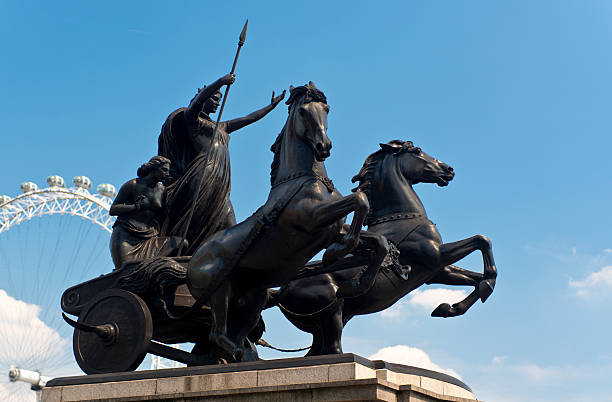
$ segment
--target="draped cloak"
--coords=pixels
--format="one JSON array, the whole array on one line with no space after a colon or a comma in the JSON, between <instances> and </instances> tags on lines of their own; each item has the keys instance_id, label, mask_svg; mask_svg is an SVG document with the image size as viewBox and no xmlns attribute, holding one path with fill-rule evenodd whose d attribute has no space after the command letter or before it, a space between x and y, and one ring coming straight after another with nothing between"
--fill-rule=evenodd
<instances>
[{"instance_id":1,"label":"draped cloak","mask_svg":"<svg viewBox=\"0 0 612 402\"><path fill-rule=\"evenodd\" d=\"M211 120L200 117L193 123L188 123L184 117L185 108L181 108L170 114L163 126L158 141L158 154L171 160L170 176L166 199L167 213L161 229L161 235L186 237L189 242L189 248L181 254L190 255L212 234L235 223L232 206L229 200L231 172L228 146L229 138L225 123L220 123L211 149L197 150L196 143L190 136L204 136L204 142L208 142L214 131L214 124ZM188 224L189 215L195 201L195 208Z\"/></svg>"},{"instance_id":2,"label":"draped cloak","mask_svg":"<svg viewBox=\"0 0 612 402\"><path fill-rule=\"evenodd\" d=\"M124 263L130 261L140 261L155 257L162 257L174 254L179 246L178 238L174 237L159 236L159 225L157 221L147 222L143 222L128 216L119 216L113 226L113 231L111 237L110 246L112 259L117 269L121 268Z\"/></svg>"}]
</instances>

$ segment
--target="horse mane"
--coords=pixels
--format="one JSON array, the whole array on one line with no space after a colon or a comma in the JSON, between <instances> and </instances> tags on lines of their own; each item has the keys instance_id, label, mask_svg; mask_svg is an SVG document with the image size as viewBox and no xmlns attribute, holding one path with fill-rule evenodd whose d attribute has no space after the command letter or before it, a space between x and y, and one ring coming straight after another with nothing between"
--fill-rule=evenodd
<instances>
[{"instance_id":1,"label":"horse mane","mask_svg":"<svg viewBox=\"0 0 612 402\"><path fill-rule=\"evenodd\" d=\"M421 152L420 148L414 146L411 141L393 140L385 144L379 144L381 148L368 156L365 160L363 165L358 174L353 177L351 181L354 183L358 181L359 185L351 191L362 191L368 198L371 202L370 192L373 181L377 179L376 174L377 169L381 161L388 155L397 155L404 152L417 153L417 154ZM373 211L372 207L369 214Z\"/></svg>"},{"instance_id":2,"label":"horse mane","mask_svg":"<svg viewBox=\"0 0 612 402\"><path fill-rule=\"evenodd\" d=\"M293 107L298 104L304 104L312 102L321 102L327 104L327 100L325 94L314 85L314 84L311 80L308 84L296 87L290 86L290 95L288 99L285 103L288 107L288 113L291 114ZM277 179L279 164L281 144L289 122L289 117L283 128L275 140L270 149L274 154L274 158L271 167L270 177L272 186Z\"/></svg>"},{"instance_id":3,"label":"horse mane","mask_svg":"<svg viewBox=\"0 0 612 402\"><path fill-rule=\"evenodd\" d=\"M288 122L286 122L283 128L277 137L270 149L274 154L273 163L272 161L270 175L271 185L275 185L274 184L277 178L278 171L280 160L279 162L280 156L279 158L280 152L280 148Z\"/></svg>"}]
</instances>

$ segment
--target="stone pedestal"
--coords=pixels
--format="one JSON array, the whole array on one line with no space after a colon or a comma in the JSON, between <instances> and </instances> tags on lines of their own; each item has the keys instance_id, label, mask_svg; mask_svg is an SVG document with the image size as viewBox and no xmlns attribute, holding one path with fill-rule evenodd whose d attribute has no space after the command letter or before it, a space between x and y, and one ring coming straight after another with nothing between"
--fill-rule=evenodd
<instances>
[{"instance_id":1,"label":"stone pedestal","mask_svg":"<svg viewBox=\"0 0 612 402\"><path fill-rule=\"evenodd\" d=\"M476 398L470 388L457 379L448 375L424 369L379 361L372 361L352 354L283 359L213 366L205 366L60 378L51 380L42 391L42 402L87 401L97 400L110 401L138 401L142 400L183 402L200 401L372 401L440 401L475 402Z\"/></svg>"}]
</instances>

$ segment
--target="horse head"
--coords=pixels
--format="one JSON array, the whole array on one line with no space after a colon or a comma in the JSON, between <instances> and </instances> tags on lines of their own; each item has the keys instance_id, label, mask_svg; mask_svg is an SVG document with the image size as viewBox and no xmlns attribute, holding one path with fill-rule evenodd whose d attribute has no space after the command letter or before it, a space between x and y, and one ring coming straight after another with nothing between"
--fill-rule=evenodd
<instances>
[{"instance_id":1,"label":"horse head","mask_svg":"<svg viewBox=\"0 0 612 402\"><path fill-rule=\"evenodd\" d=\"M324 93L318 89L311 80L309 84L297 87L290 86L290 95L286 103L289 107L289 119L293 125L294 135L303 141L313 150L316 161L324 161L330 154L332 144L327 135L327 116L329 112L329 107Z\"/></svg>"},{"instance_id":2,"label":"horse head","mask_svg":"<svg viewBox=\"0 0 612 402\"><path fill-rule=\"evenodd\" d=\"M424 212L424 208L411 185L422 182L435 183L444 187L454 178L454 171L450 166L432 157L413 145L410 141L393 140L385 144L380 144L380 149L367 157L361 170L352 180L354 182L359 181L359 186L352 191L360 190L366 194L371 205L369 219L393 213L405 211L414 212Z\"/></svg>"},{"instance_id":3,"label":"horse head","mask_svg":"<svg viewBox=\"0 0 612 402\"><path fill-rule=\"evenodd\" d=\"M435 183L442 187L447 185L453 179L455 174L452 167L427 154L417 147L410 141L393 140L385 144L380 144L381 150L390 156L398 159L398 166L403 177L413 184L422 182L427 183Z\"/></svg>"}]
</instances>

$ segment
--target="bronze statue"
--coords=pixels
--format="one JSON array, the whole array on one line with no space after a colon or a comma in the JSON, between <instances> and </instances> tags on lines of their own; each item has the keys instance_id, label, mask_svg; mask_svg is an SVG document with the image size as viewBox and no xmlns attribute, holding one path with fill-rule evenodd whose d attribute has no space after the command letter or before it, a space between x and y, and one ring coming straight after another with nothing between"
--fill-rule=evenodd
<instances>
[{"instance_id":1,"label":"bronze statue","mask_svg":"<svg viewBox=\"0 0 612 402\"><path fill-rule=\"evenodd\" d=\"M439 284L461 286L474 286L475 290L462 301L452 305L443 303L432 312L432 316L451 317L464 314L479 298L484 302L491 294L495 285L497 273L489 240L481 235L450 243L444 243L435 225L428 218L424 207L412 186L418 182L431 183L446 186L455 176L451 167L428 155L411 143L397 140L382 145L379 150L368 157L359 173L352 179L360 184L354 191L361 191L367 195L371 208L366 221L369 231L385 236L399 251L399 264L389 264L379 271L374 284L367 292L352 298L343 297L337 292L338 285L360 273L361 266L293 281L278 291L271 291L268 306L278 305L285 316L297 327L313 335L313 343L308 355L342 353L341 344L342 329L353 316L381 311L391 306L403 296L424 284ZM451 265L474 251L480 251L483 257L484 273L480 274Z\"/></svg>"},{"instance_id":2,"label":"bronze statue","mask_svg":"<svg viewBox=\"0 0 612 402\"><path fill-rule=\"evenodd\" d=\"M285 91L279 96L273 97L270 104L246 116L222 122L216 127L210 116L217 111L221 98L220 87L234 83L235 78L234 74L228 74L200 90L192 100L187 108L181 108L173 112L164 123L158 143L160 155L167 157L172 162L168 185L167 215L162 227L162 234L183 236L188 240L190 245L182 254L191 255L211 234L236 224L233 207L230 201L230 160L228 146L231 133L259 120L275 108L284 97ZM193 218L190 214L193 207Z\"/></svg>"},{"instance_id":3,"label":"bronze statue","mask_svg":"<svg viewBox=\"0 0 612 402\"><path fill-rule=\"evenodd\" d=\"M69 288L62 297L62 310L78 317L78 322L63 316L75 329L73 347L78 364L87 374L136 369L147 352L193 365L248 361L259 359L255 345L265 331L260 311L276 305L295 326L314 335L309 355L340 353L343 327L353 316L381 311L421 285L434 283L472 286L476 289L462 301L453 305L443 303L432 312L433 316L449 317L463 314L480 298L483 302L492 294L497 274L489 239L480 235L445 244L412 186L421 181L446 186L455 176L452 168L421 151L410 142L391 141L367 158L360 172L352 179L360 184L349 196L342 196L327 175L324 161L329 157L332 144L327 135L328 104L324 93L312 83L289 89L289 117L272 146L271 187L267 202L245 221L237 224L230 199L230 166L228 143L231 133L266 116L286 95L273 96L270 104L242 118L220 122L223 103L216 123L211 120L222 98L220 89L226 85L225 101L247 29L244 25L231 72L198 91L187 108L177 109L164 123L158 142L158 155L139 169L138 177L123 185L110 211L118 217L111 240L111 250L116 271ZM481 251L484 263L483 275L451 265L475 251ZM185 342L195 343L191 353L166 345ZM309 261L324 249L322 261ZM350 226L345 224L346 215L354 213Z\"/></svg>"},{"instance_id":4,"label":"bronze statue","mask_svg":"<svg viewBox=\"0 0 612 402\"><path fill-rule=\"evenodd\" d=\"M126 262L143 260L157 256L162 257L175 255L181 244L181 238L176 236L160 236L160 222L164 219L165 207L165 187L162 182L167 179L170 169L170 162L166 157L156 156L136 170L138 177L127 182L122 186L110 209L110 215L118 217L113 227L110 244L112 259L117 270Z\"/></svg>"}]
</instances>

